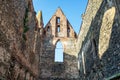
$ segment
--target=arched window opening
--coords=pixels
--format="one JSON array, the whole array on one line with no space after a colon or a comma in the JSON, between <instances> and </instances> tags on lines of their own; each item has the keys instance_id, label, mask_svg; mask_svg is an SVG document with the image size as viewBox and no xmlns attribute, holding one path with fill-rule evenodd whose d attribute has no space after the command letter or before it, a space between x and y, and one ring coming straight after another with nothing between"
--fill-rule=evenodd
<instances>
[{"instance_id":1,"label":"arched window opening","mask_svg":"<svg viewBox=\"0 0 120 80\"><path fill-rule=\"evenodd\" d=\"M57 24L61 23L60 22L60 17L57 17L56 20Z\"/></svg>"},{"instance_id":2,"label":"arched window opening","mask_svg":"<svg viewBox=\"0 0 120 80\"><path fill-rule=\"evenodd\" d=\"M74 31L74 37L77 38L77 35Z\"/></svg>"},{"instance_id":3,"label":"arched window opening","mask_svg":"<svg viewBox=\"0 0 120 80\"><path fill-rule=\"evenodd\" d=\"M60 26L57 26L57 32L60 32Z\"/></svg>"},{"instance_id":4,"label":"arched window opening","mask_svg":"<svg viewBox=\"0 0 120 80\"><path fill-rule=\"evenodd\" d=\"M47 29L48 33L50 31L50 27L48 25Z\"/></svg>"},{"instance_id":5,"label":"arched window opening","mask_svg":"<svg viewBox=\"0 0 120 80\"><path fill-rule=\"evenodd\" d=\"M60 31L60 17L56 17L56 27L57 37Z\"/></svg>"},{"instance_id":6,"label":"arched window opening","mask_svg":"<svg viewBox=\"0 0 120 80\"><path fill-rule=\"evenodd\" d=\"M54 61L57 62L63 62L63 49L62 44L59 40L56 45L55 52L55 56Z\"/></svg>"},{"instance_id":7,"label":"arched window opening","mask_svg":"<svg viewBox=\"0 0 120 80\"><path fill-rule=\"evenodd\" d=\"M67 30L67 34L69 38L70 36L70 28L68 26Z\"/></svg>"}]
</instances>

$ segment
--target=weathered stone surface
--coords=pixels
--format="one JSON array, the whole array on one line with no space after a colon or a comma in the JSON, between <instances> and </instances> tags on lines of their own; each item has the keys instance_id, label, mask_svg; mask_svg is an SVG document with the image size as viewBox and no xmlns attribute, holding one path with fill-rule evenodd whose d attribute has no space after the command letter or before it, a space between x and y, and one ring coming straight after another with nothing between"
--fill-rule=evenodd
<instances>
[{"instance_id":1,"label":"weathered stone surface","mask_svg":"<svg viewBox=\"0 0 120 80\"><path fill-rule=\"evenodd\" d=\"M32 4L32 0L0 0L0 80L40 80L95 80L119 80L120 78L120 41L120 5L119 7L120 1L118 0L89 0L87 5L86 12L82 15L83 21L78 38L71 25L60 8L56 12L45 27L43 27L44 25L42 17L42 12L38 12L37 18ZM64 58L63 62L55 62L55 52L57 41L61 41L63 48L63 54Z\"/></svg>"},{"instance_id":2,"label":"weathered stone surface","mask_svg":"<svg viewBox=\"0 0 120 80\"><path fill-rule=\"evenodd\" d=\"M99 50L98 54L99 52L99 57L101 58L103 54L107 49L109 46L110 39L112 30L112 25L114 20L115 14L115 7L111 7L113 8L108 9L104 14L101 27L100 31L99 40ZM107 27L106 28L106 26L107 26ZM101 43L103 44L100 44Z\"/></svg>"},{"instance_id":3,"label":"weathered stone surface","mask_svg":"<svg viewBox=\"0 0 120 80\"><path fill-rule=\"evenodd\" d=\"M96 0L97 4L100 1L101 1L101 3L100 5L96 4L94 7L89 7L92 6L91 3L88 3L88 4L86 12L86 17L88 16L89 15L94 15L94 16L91 20L91 17L88 17L89 22L91 22L91 24L87 23L86 21L87 21L85 17L85 19L83 19L83 23L84 23L81 28L81 30L78 39L78 44L80 44L80 46L76 46L81 49L78 49L79 55L79 64L80 74L81 80L103 80L105 79L116 80L119 79L119 76L113 78L113 77L110 79L109 77L116 75L116 74L120 73L119 65L118 65L120 61L119 57L120 47L119 49L120 41L117 39L120 39L119 35L120 35L119 31L120 32L119 28L120 24L119 19L120 19L119 12L119 8L118 3L120 3L120 1L116 0L117 1L112 0ZM90 14L88 13L87 12L87 10L94 9L96 8L97 8L97 9ZM89 2L92 2L93 2L93 0L89 0ZM89 26L84 26L84 24L87 25L89 24ZM97 13L94 14L94 12L95 12ZM87 31L84 30L88 29L87 30ZM96 7L100 7L98 8Z\"/></svg>"},{"instance_id":4,"label":"weathered stone surface","mask_svg":"<svg viewBox=\"0 0 120 80\"><path fill-rule=\"evenodd\" d=\"M40 54L40 78L43 80L49 80L47 79L52 80L52 79L55 80L57 79L64 80L68 79L73 80L71 79L77 80L79 78L78 73L79 75L77 67L76 47L75 45L76 43L76 39L77 37L75 32L69 22L66 18L64 14L60 8L59 7L48 23L45 27L46 28L42 28L44 29L43 35L44 35L42 46L43 50L42 49L42 54ZM63 62L55 62L55 51L56 45L59 40L62 43L63 47L63 57L64 55L63 60L64 58ZM59 31L58 29L59 27ZM58 19L60 20L57 20Z\"/></svg>"},{"instance_id":5,"label":"weathered stone surface","mask_svg":"<svg viewBox=\"0 0 120 80\"><path fill-rule=\"evenodd\" d=\"M33 52L33 46L35 37L34 36L35 34L34 29L36 25L35 14L32 3L32 0L0 0L0 79L11 80L23 80L27 78L25 77L26 71L32 76L35 78L39 77L38 76L38 68L39 62L38 64L39 58L39 54L38 50L35 50L35 52ZM38 43L41 41L35 41ZM38 45L37 45L34 47L38 47ZM37 36L39 36L38 34Z\"/></svg>"}]
</instances>

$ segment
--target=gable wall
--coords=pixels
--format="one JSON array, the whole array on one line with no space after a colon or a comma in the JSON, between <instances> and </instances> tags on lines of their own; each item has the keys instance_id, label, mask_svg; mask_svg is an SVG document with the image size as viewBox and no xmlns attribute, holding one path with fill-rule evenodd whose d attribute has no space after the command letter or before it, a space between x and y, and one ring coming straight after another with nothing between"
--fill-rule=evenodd
<instances>
[{"instance_id":1,"label":"gable wall","mask_svg":"<svg viewBox=\"0 0 120 80\"><path fill-rule=\"evenodd\" d=\"M41 73L40 75L41 79L45 79L46 80L54 78L53 79L59 78L66 79L74 79L74 80L78 79L78 73L77 64L76 51L75 45L76 41L76 37L73 36L75 33L72 27L69 23L68 21L60 9L58 9L54 15L52 17L44 29L46 33L43 41L43 52L40 57L41 68L40 69ZM55 59L55 52L56 44L58 41L62 41L60 42L62 43L64 52L63 53L64 58L62 63L60 62L55 62L54 57ZM58 17L60 17L60 33L59 31L57 35L56 26L57 28L56 19ZM67 29L68 25L70 28L70 37L67 36ZM49 32L48 29L48 25L50 28Z\"/></svg>"}]
</instances>

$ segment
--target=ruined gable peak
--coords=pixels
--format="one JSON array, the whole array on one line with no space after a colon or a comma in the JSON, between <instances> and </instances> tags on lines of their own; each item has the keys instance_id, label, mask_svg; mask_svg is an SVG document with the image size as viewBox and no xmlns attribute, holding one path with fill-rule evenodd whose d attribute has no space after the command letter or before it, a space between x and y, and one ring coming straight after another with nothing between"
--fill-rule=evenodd
<instances>
[{"instance_id":1,"label":"ruined gable peak","mask_svg":"<svg viewBox=\"0 0 120 80\"><path fill-rule=\"evenodd\" d=\"M77 36L73 28L64 14L61 8L59 7L56 11L55 13L49 21L45 27L45 31L47 36L51 35L58 38L64 37L69 38L76 38Z\"/></svg>"},{"instance_id":2,"label":"ruined gable peak","mask_svg":"<svg viewBox=\"0 0 120 80\"><path fill-rule=\"evenodd\" d=\"M64 16L65 17L66 17L63 12L61 8L59 7L58 7L54 15L58 17Z\"/></svg>"}]
</instances>

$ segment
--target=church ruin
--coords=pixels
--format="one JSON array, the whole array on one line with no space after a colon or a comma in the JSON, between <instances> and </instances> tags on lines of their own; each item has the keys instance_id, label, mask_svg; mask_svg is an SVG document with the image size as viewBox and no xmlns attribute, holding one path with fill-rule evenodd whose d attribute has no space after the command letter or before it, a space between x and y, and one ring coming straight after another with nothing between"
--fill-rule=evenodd
<instances>
[{"instance_id":1,"label":"church ruin","mask_svg":"<svg viewBox=\"0 0 120 80\"><path fill-rule=\"evenodd\" d=\"M46 26L41 28L43 37L42 36L43 40L42 49L43 49L41 54L40 55L40 77L42 80L46 79L44 80L58 79L74 79L74 80L78 79L78 74L79 76L77 65L76 50L76 46L75 46L77 38L77 36L71 25L61 9L59 7L52 17L49 21ZM62 58L62 60L61 61L57 60L56 59L57 56ZM41 20L37 20L43 22L42 20L40 17L42 17L42 15L37 18ZM60 47L60 45L57 46L57 44L59 44L63 45ZM37 14L39 15L43 13L41 13ZM59 53L60 52L62 53Z\"/></svg>"},{"instance_id":2,"label":"church ruin","mask_svg":"<svg viewBox=\"0 0 120 80\"><path fill-rule=\"evenodd\" d=\"M85 13L83 13L82 18L83 21L80 30L79 34L77 35L72 26L61 9L59 7L55 13L44 27L44 23L41 10L36 17L36 13L33 7L32 0L0 0L0 80L119 80L120 78L120 8L119 3L120 5L120 0L88 0L88 2ZM57 58L62 57L59 59Z\"/></svg>"}]
</instances>

